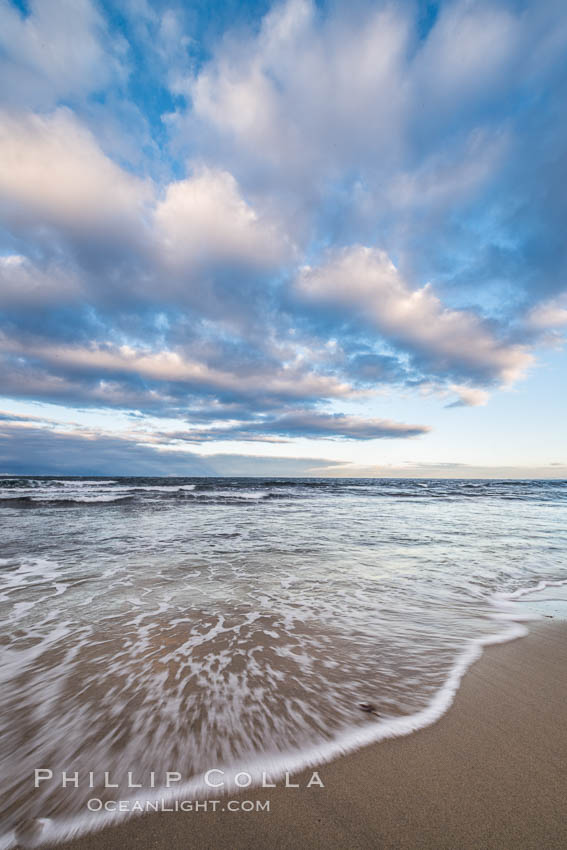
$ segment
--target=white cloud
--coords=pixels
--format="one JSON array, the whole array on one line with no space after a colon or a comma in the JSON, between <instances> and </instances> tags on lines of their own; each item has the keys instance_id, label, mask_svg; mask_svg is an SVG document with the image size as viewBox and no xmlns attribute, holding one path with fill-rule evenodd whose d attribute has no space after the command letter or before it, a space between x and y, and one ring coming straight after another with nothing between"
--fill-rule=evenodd
<instances>
[{"instance_id":1,"label":"white cloud","mask_svg":"<svg viewBox=\"0 0 567 850\"><path fill-rule=\"evenodd\" d=\"M5 103L45 108L55 104L60 98L76 96L97 90L123 74L121 66L121 54L125 46L120 39L110 39L104 21L95 5L87 0L31 0L29 14L24 15L11 3L3 3L0 7L0 75L2 79L2 94L0 99Z\"/></svg>"},{"instance_id":2,"label":"white cloud","mask_svg":"<svg viewBox=\"0 0 567 850\"><path fill-rule=\"evenodd\" d=\"M88 229L107 232L124 231L139 225L144 207L152 198L151 185L119 167L103 153L92 134L66 109L62 108L49 116L5 112L0 115L0 190L4 217L17 222L52 225L74 231Z\"/></svg>"},{"instance_id":3,"label":"white cloud","mask_svg":"<svg viewBox=\"0 0 567 850\"><path fill-rule=\"evenodd\" d=\"M52 265L45 270L37 268L26 258L17 254L0 256L0 305L5 306L46 305L56 303L62 303L74 300L82 289L80 281L63 266Z\"/></svg>"},{"instance_id":4,"label":"white cloud","mask_svg":"<svg viewBox=\"0 0 567 850\"><path fill-rule=\"evenodd\" d=\"M310 409L287 410L281 417L265 417L260 420L235 421L203 426L196 428L185 428L177 433L165 432L165 438L188 442L204 442L212 440L258 440L271 442L282 441L295 437L320 438L326 439L341 438L361 440L409 438L426 434L431 430L428 426L411 424L376 418L365 418L339 413L331 414Z\"/></svg>"},{"instance_id":5,"label":"white cloud","mask_svg":"<svg viewBox=\"0 0 567 850\"><path fill-rule=\"evenodd\" d=\"M47 116L9 112L0 113L0 216L15 233L29 234L30 228L49 250L53 250L53 230L69 243L80 248L90 264L93 256L115 268L120 257L126 258L125 271L120 278L112 272L112 287L155 298L157 280L161 297L189 297L188 282L197 292L204 292L219 270L239 272L272 270L293 256L293 247L275 216L261 211L244 199L231 173L199 166L191 177L164 185L161 197L156 185L124 170L101 150L94 136L68 109L62 108ZM97 278L94 285L99 292L105 291L104 281ZM135 262L142 270L140 274L131 272Z\"/></svg>"},{"instance_id":6,"label":"white cloud","mask_svg":"<svg viewBox=\"0 0 567 850\"><path fill-rule=\"evenodd\" d=\"M509 10L495 3L463 0L448 4L441 9L438 20L423 48L417 56L414 66L414 83L416 91L428 106L434 103L437 109L463 106L463 101L469 103L479 96L492 97L500 85L507 80L521 54L527 35L526 19L515 15Z\"/></svg>"},{"instance_id":7,"label":"white cloud","mask_svg":"<svg viewBox=\"0 0 567 850\"><path fill-rule=\"evenodd\" d=\"M235 39L225 38L216 49L210 62L186 80L184 89L193 106L185 122L179 114L178 126L194 137L196 124L216 142L221 157L231 157L245 173L270 171L270 180L283 187L291 183L307 195L324 180L342 178L345 170L354 169L371 181L376 192L399 170L410 181L416 146L437 152L436 171L441 171L445 184L458 178L458 168L448 157L446 178L440 149L454 133L454 111L470 109L481 100L489 101L514 78L520 59L527 48L536 13L522 16L486 3L466 0L444 5L425 42L418 39L411 4L376 4L322 15L311 0L291 0L273 7L263 20L258 32ZM470 148L462 153L468 160L458 188L462 192L484 178L491 161L487 151Z\"/></svg>"},{"instance_id":8,"label":"white cloud","mask_svg":"<svg viewBox=\"0 0 567 850\"><path fill-rule=\"evenodd\" d=\"M509 141L503 132L490 134L485 131L474 130L451 152L435 150L419 167L409 171L401 171L392 178L388 191L388 199L393 208L403 209L407 208L426 209L429 216L441 207L449 207L462 200L472 197L486 182L501 163Z\"/></svg>"},{"instance_id":9,"label":"white cloud","mask_svg":"<svg viewBox=\"0 0 567 850\"><path fill-rule=\"evenodd\" d=\"M391 7L378 10L369 16L331 16L327 19L319 18L315 6L307 0L292 0L275 8L264 18L259 35L236 42L226 41L209 64L187 82L187 90L198 118L227 136L232 144L259 162L270 162L278 171L283 182L293 176L302 179L345 157L351 161L362 154L396 153L398 138L397 132L405 107L406 88L400 84L400 69L405 57L410 29L409 20Z\"/></svg>"},{"instance_id":10,"label":"white cloud","mask_svg":"<svg viewBox=\"0 0 567 850\"><path fill-rule=\"evenodd\" d=\"M292 435L330 437L334 436L347 437L352 439L405 438L426 433L431 430L428 426L402 423L384 419L366 418L339 413L335 414L328 414L309 410L303 411L299 410L286 413L271 425L272 432Z\"/></svg>"},{"instance_id":11,"label":"white cloud","mask_svg":"<svg viewBox=\"0 0 567 850\"><path fill-rule=\"evenodd\" d=\"M413 291L384 252L361 246L355 246L330 253L323 264L314 268L304 266L296 282L297 291L304 297L319 303L329 303L346 311L345 316L355 316L399 348L420 356L421 362L438 374L467 373L484 381L496 380L507 383L517 380L532 360L526 347L500 341L486 324L473 312L446 308L429 285Z\"/></svg>"},{"instance_id":12,"label":"white cloud","mask_svg":"<svg viewBox=\"0 0 567 850\"><path fill-rule=\"evenodd\" d=\"M387 463L372 465L357 464L346 462L337 468L321 466L312 469L311 474L322 477L364 478L447 479L546 479L565 479L567 471L567 464L535 465L498 466L494 465L475 465L458 462L425 462L421 463L409 461L397 464Z\"/></svg>"},{"instance_id":13,"label":"white cloud","mask_svg":"<svg viewBox=\"0 0 567 850\"><path fill-rule=\"evenodd\" d=\"M480 388L469 386L454 384L450 386L450 390L458 396L458 401L450 405L451 407L460 406L482 406L486 405L490 397L488 392Z\"/></svg>"},{"instance_id":14,"label":"white cloud","mask_svg":"<svg viewBox=\"0 0 567 850\"><path fill-rule=\"evenodd\" d=\"M564 293L555 298L547 300L535 306L529 313L527 317L527 323L529 327L543 331L561 327L567 324L567 293Z\"/></svg>"},{"instance_id":15,"label":"white cloud","mask_svg":"<svg viewBox=\"0 0 567 850\"><path fill-rule=\"evenodd\" d=\"M225 369L209 365L205 362L185 356L182 352L170 350L152 351L127 345L97 344L82 346L48 345L27 340L25 344L5 336L0 336L0 351L40 361L44 367L71 375L90 374L102 377L138 376L146 380L187 384L209 393L228 392L253 397L260 395L296 398L308 398L347 397L355 394L351 386L335 377L316 373L301 365L274 367L266 371L260 364L257 370L245 374L239 369L231 370L228 363Z\"/></svg>"},{"instance_id":16,"label":"white cloud","mask_svg":"<svg viewBox=\"0 0 567 850\"><path fill-rule=\"evenodd\" d=\"M484 384L514 381L531 362L528 345L513 344L471 310L454 309L443 303L430 285L414 289L409 279L426 280L410 251L439 212L459 211L502 165L506 142L514 136L474 104L508 81L526 44L528 14L516 15L497 4L459 0L441 7L436 25L422 43L416 37L414 9L404 3L345 7L322 13L310 0L294 0L274 5L255 32L222 38L201 70L182 83L179 70L190 63L180 12L160 15L142 0L126 3L132 26L138 16L142 43L155 36L150 53L173 89L191 97L185 126L197 131L190 144L191 155L206 154L208 166L197 163L187 178L160 185L138 177L107 155L110 147L122 162L129 145L104 141L112 121L89 132L84 123L96 108L78 99L122 72L119 39L111 44L98 10L85 0L32 2L28 17L7 6L0 12L9 58L5 73L19 78L18 104L0 114L0 216L12 231L11 255L0 262L3 305L46 304L82 296L93 306L116 307L114 322L97 315L82 337L99 341L81 348L55 344L29 352L53 372L88 373L91 388L100 370L99 391L120 393L121 375L200 387L202 393L270 394L323 398L353 394L343 379L349 355L338 346L321 354L308 333L325 337L325 319L311 323L281 285L302 236L315 257L322 243L373 242L378 233L402 268L416 270L415 278L400 273L383 252L359 246L333 252L299 274L296 285L303 297L334 307L335 318L353 320L410 357L412 373L456 393L462 405L485 404ZM532 331L564 322L566 303L557 299L534 308L528 320ZM20 103L34 104L35 90L43 111L64 96L83 119L67 108L40 114L22 113ZM164 311L162 328L140 347L139 337L149 326L149 301ZM293 323L296 353L288 356L285 341ZM162 146L161 176L168 172L170 150ZM359 188L367 210L356 221ZM100 116L115 109L101 97ZM218 348L209 358L206 343L214 338ZM452 124L452 109L468 117ZM144 137L139 163L147 163ZM177 322L170 307L186 314ZM130 338L132 347L114 344Z\"/></svg>"},{"instance_id":17,"label":"white cloud","mask_svg":"<svg viewBox=\"0 0 567 850\"><path fill-rule=\"evenodd\" d=\"M165 261L175 269L201 268L204 263L213 265L238 263L253 268L271 268L280 263L290 252L289 244L276 224L258 213L241 195L236 181L229 172L200 167L192 177L168 185L164 200L157 204L155 215L156 233Z\"/></svg>"}]
</instances>

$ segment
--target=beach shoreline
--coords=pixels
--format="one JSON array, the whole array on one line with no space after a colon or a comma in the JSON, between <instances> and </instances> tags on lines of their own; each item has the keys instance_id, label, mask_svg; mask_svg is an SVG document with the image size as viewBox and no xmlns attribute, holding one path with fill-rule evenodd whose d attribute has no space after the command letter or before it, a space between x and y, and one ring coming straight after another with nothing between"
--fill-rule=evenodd
<instances>
[{"instance_id":1,"label":"beach shoreline","mask_svg":"<svg viewBox=\"0 0 567 850\"><path fill-rule=\"evenodd\" d=\"M563 711L567 700L567 624L553 619L532 623L527 638L486 648L481 659L466 673L452 706L438 722L405 737L381 741L319 767L318 773L325 787L307 786L313 771L307 770L290 780L300 788L289 788L279 782L276 788L252 788L230 798L236 807L244 801L269 803L269 810L228 811L222 802L213 809L143 815L55 846L69 850L102 850L140 848L267 848L329 847L432 848L561 848L567 844L565 805L567 786L567 722Z\"/></svg>"}]
</instances>

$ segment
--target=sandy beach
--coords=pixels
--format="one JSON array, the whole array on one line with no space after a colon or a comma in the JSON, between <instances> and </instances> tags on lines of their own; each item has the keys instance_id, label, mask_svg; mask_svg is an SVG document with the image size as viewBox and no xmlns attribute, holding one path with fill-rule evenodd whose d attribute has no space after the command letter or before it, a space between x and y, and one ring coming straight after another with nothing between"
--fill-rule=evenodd
<instances>
[{"instance_id":1,"label":"sandy beach","mask_svg":"<svg viewBox=\"0 0 567 850\"><path fill-rule=\"evenodd\" d=\"M270 812L195 812L146 815L62 845L67 850L128 850L136 848L229 848L236 850L247 848L423 848L473 850L480 848L564 848L567 843L567 721L564 708L567 703L567 623L548 620L532 625L527 638L488 649L466 675L452 707L438 723L409 736L380 743L321 767L319 773L325 787L305 787L311 771L295 779L302 787L248 790L240 799L270 801Z\"/></svg>"}]
</instances>

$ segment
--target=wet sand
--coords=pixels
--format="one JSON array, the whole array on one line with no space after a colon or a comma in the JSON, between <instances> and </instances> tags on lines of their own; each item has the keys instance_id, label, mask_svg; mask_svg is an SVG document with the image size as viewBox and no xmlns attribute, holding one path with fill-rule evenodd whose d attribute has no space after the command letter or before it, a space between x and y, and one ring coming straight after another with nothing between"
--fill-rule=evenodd
<instances>
[{"instance_id":1,"label":"wet sand","mask_svg":"<svg viewBox=\"0 0 567 850\"><path fill-rule=\"evenodd\" d=\"M131 850L150 847L159 850L246 850L299 850L303 848L425 848L433 850L517 850L550 850L567 847L567 624L549 620L531 625L529 637L505 645L490 647L467 674L449 712L437 724L404 738L383 742L318 768L325 787L305 788L311 770L295 779L300 789L249 789L240 799L270 801L270 812L193 812L144 815L60 846L69 850Z\"/></svg>"}]
</instances>

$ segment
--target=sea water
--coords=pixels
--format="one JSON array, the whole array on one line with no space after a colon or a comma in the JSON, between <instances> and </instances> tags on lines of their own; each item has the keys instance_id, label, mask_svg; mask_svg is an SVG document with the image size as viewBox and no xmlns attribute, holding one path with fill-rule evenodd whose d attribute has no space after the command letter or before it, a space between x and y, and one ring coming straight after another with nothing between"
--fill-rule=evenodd
<instances>
[{"instance_id":1,"label":"sea water","mask_svg":"<svg viewBox=\"0 0 567 850\"><path fill-rule=\"evenodd\" d=\"M553 612L553 591L567 579L567 481L528 481L284 479L0 478L1 740L3 847L29 833L31 842L50 841L97 827L116 817L88 811L89 799L134 799L186 793L211 796L205 777L210 770L222 771L229 792L239 771L276 782L288 771L322 763L340 753L388 736L407 734L438 719L450 704L463 674L486 644L520 637L537 612L527 602L545 589ZM54 777L33 787L37 769ZM372 704L373 713L361 711L360 703ZM165 789L167 773L179 777Z\"/></svg>"}]
</instances>

